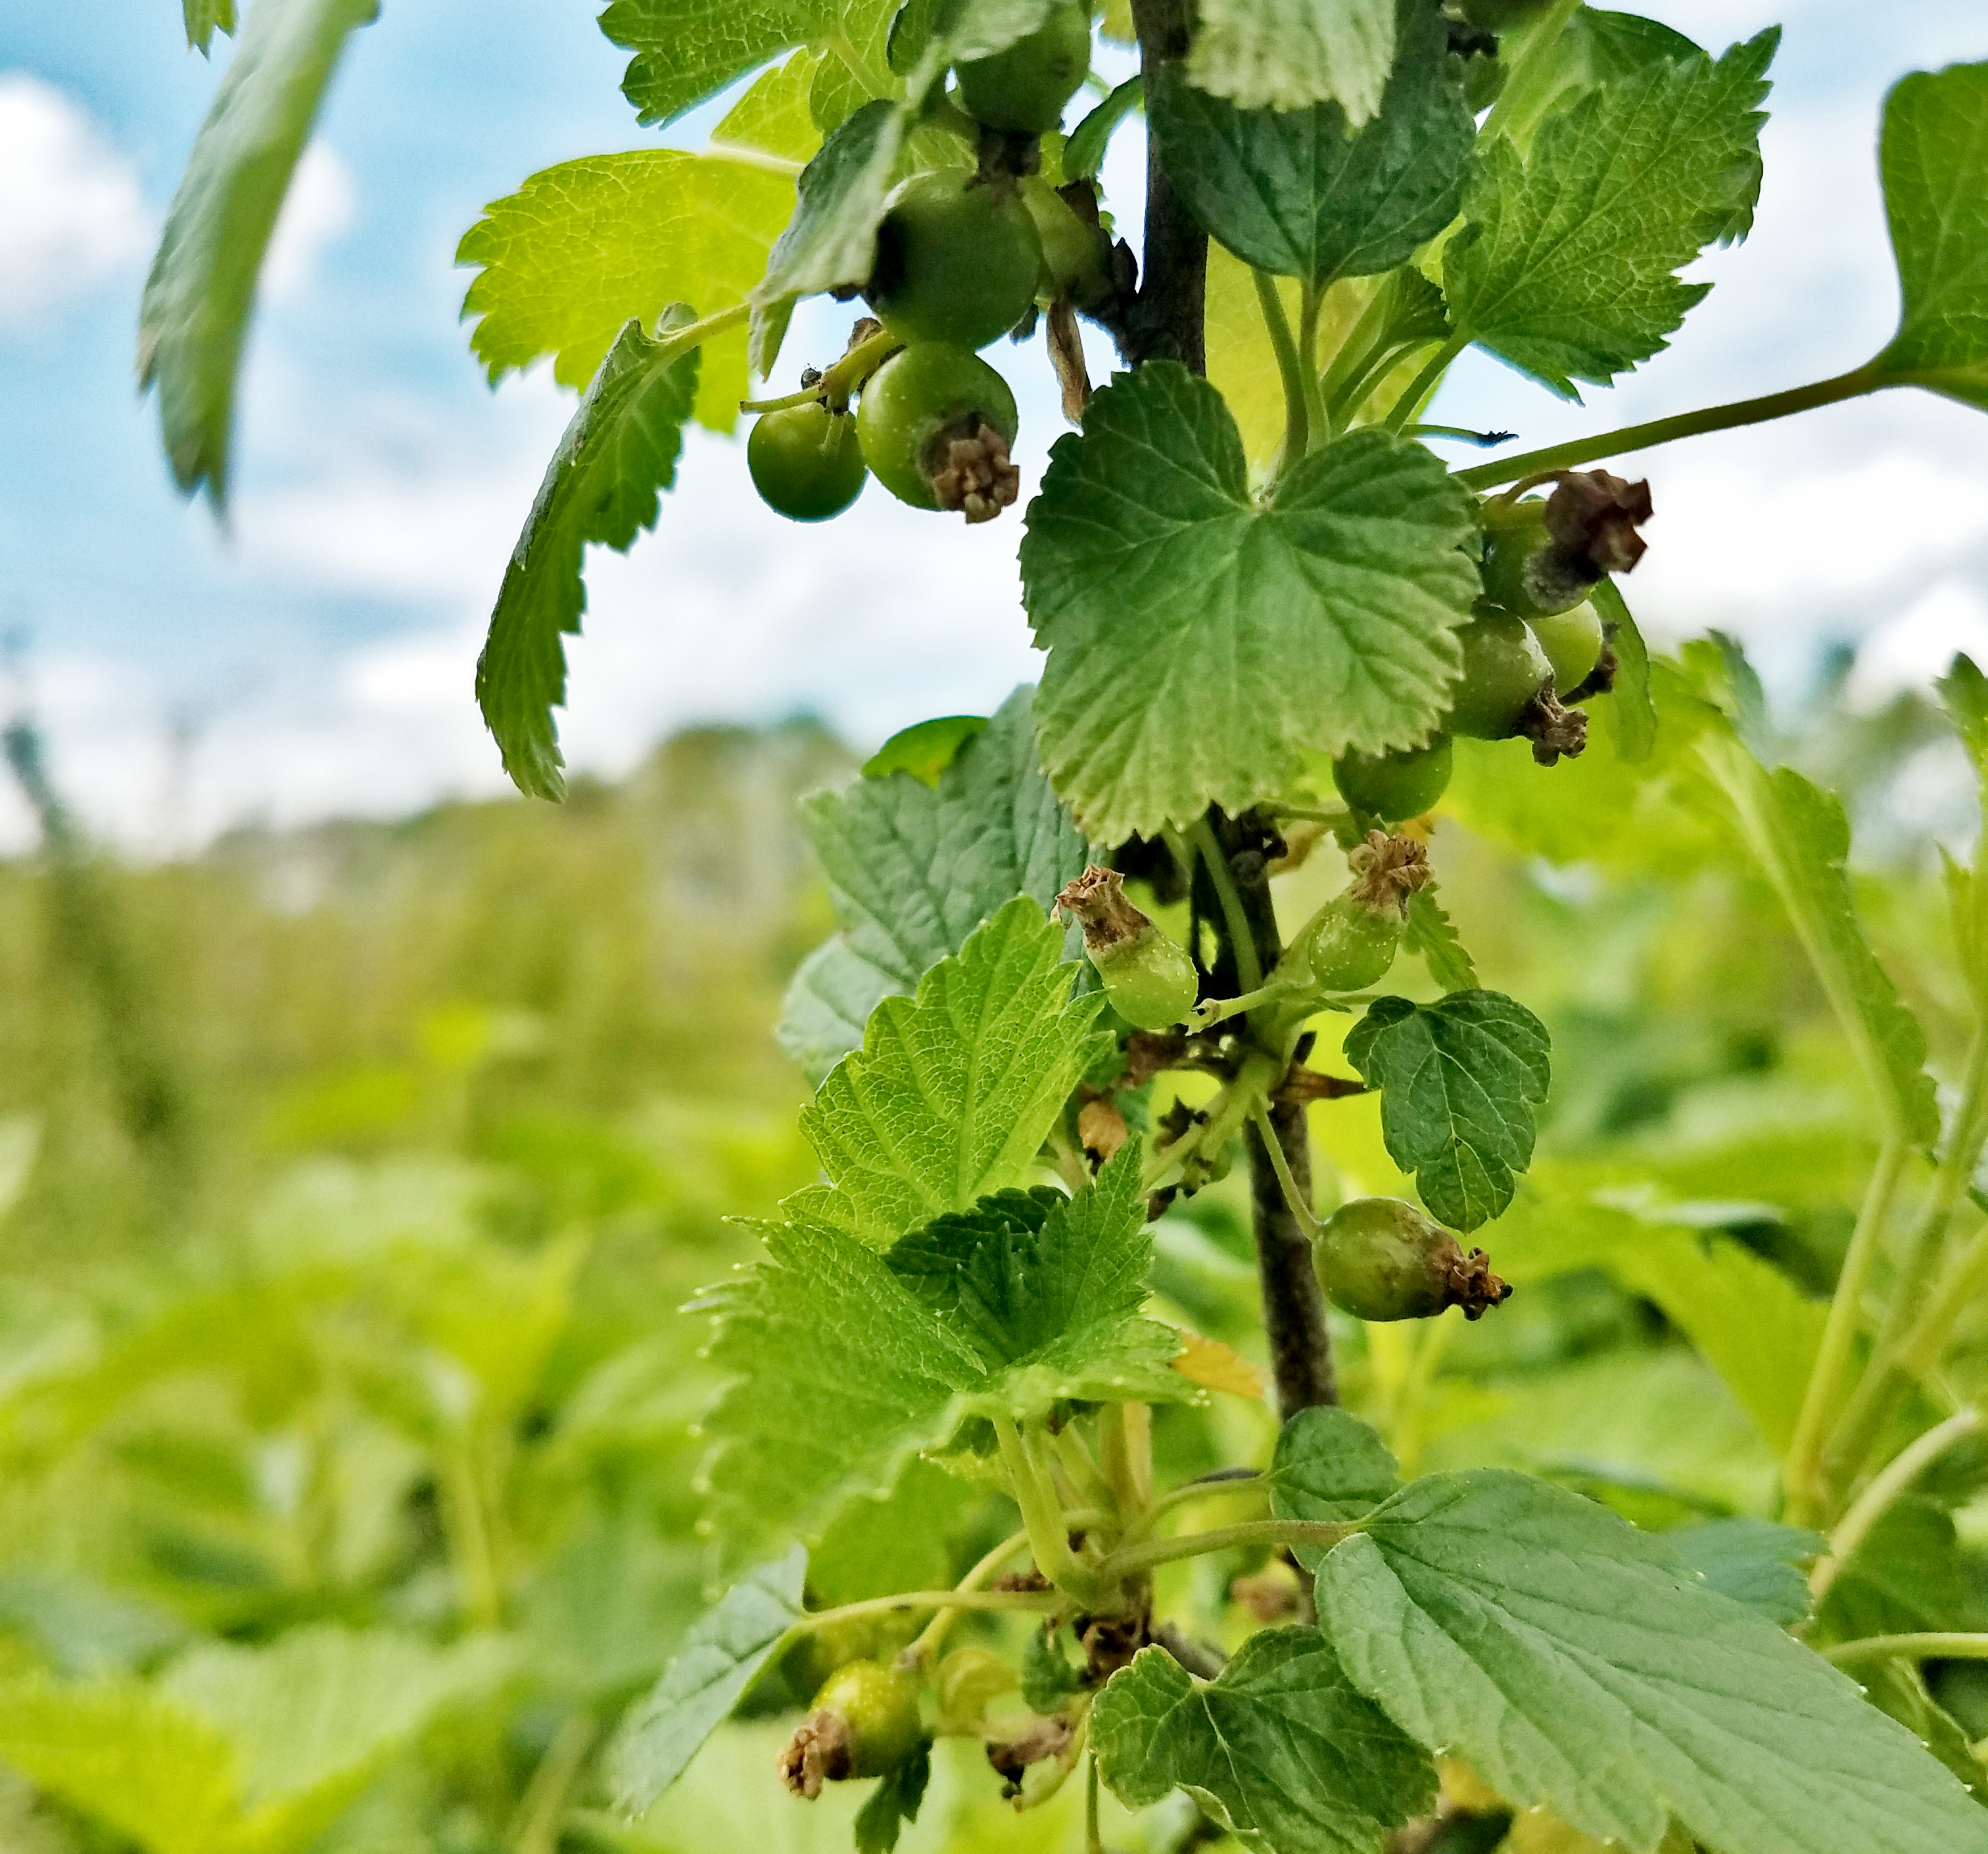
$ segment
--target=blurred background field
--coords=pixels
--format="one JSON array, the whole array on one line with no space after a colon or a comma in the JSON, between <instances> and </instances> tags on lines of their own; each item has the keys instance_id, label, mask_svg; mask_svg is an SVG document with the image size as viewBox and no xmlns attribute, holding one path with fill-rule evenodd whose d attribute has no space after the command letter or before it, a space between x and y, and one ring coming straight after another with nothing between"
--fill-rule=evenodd
<instances>
[{"instance_id":1,"label":"blurred background field","mask_svg":"<svg viewBox=\"0 0 1988 1854\"><path fill-rule=\"evenodd\" d=\"M854 756L816 724L681 733L620 784L584 784L563 809L513 801L448 804L406 820L234 833L191 859L140 867L99 854L68 819L25 722L7 736L11 773L42 822L40 846L0 869L0 1753L39 1780L0 1777L0 1849L703 1849L846 1846L847 1808L775 1799L769 1724L731 1727L641 1823L603 1813L595 1761L620 1708L655 1675L708 1592L695 1524L696 1415L712 1385L685 1300L754 1251L749 1226L812 1175L794 1118L804 1090L770 1036L786 976L833 922L794 811L799 793L856 776ZM1391 1328L1338 1334L1349 1399L1421 1466L1505 1461L1567 1480L1657 1526L1773 1507L1773 1321L1818 1318L1871 1148L1856 1079L1779 911L1678 789L1641 783L1613 757L1604 727L1589 757L1541 776L1515 743L1467 759L1437 829L1435 857L1486 982L1527 1000L1550 1025L1556 1070L1539 1164L1516 1209L1483 1236L1521 1292L1495 1317L1408 1357ZM1953 1070L1959 1020L1931 839L1971 834L1959 754L1919 697L1855 714L1825 679L1790 740L1794 758L1848 793L1868 858L1858 898L1880 950ZM827 1602L949 1579L1006 1525L998 1497L918 1467L884 1511L852 1514L815 1555L813 1594ZM1168 1316L1262 1356L1239 1179L1230 1179L1164 1220L1156 1286ZM1016 1825L965 1752L942 1767L911 1849L1068 1846L1067 1797ZM1273 1425L1263 1405L1229 1394L1159 1419L1167 1472L1264 1457ZM1773 1267L1780 1298L1723 1335L1638 1262L1681 1241L1713 1270ZM1369 1101L1320 1104L1314 1132L1345 1191L1394 1186ZM1162 1603L1221 1630L1230 1579L1262 1565L1232 1555L1169 1572ZM1281 884L1290 919L1342 879L1327 851ZM1176 1846L1190 1821L1168 1813L1111 1829L1118 1846ZM1552 803L1551 861L1507 850L1504 834ZM1832 1602L1910 1603L1846 1578ZM1758 1352L1763 1382L1700 1362ZM762 1705L808 1689L801 1666Z\"/></svg>"}]
</instances>

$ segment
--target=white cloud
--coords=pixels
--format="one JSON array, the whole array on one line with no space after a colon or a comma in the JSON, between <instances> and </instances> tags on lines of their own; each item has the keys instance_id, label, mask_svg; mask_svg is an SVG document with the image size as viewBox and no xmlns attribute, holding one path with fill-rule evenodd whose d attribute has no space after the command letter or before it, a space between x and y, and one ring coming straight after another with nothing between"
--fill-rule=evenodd
<instances>
[{"instance_id":1,"label":"white cloud","mask_svg":"<svg viewBox=\"0 0 1988 1854\"><path fill-rule=\"evenodd\" d=\"M59 89L18 70L0 73L0 326L38 323L66 304L82 299L147 249L153 230L133 166L81 107Z\"/></svg>"},{"instance_id":2,"label":"white cloud","mask_svg":"<svg viewBox=\"0 0 1988 1854\"><path fill-rule=\"evenodd\" d=\"M357 188L349 167L333 148L320 139L306 147L284 201L261 273L260 288L265 301L281 303L305 293L316 278L319 260L326 249L350 230L356 218Z\"/></svg>"}]
</instances>

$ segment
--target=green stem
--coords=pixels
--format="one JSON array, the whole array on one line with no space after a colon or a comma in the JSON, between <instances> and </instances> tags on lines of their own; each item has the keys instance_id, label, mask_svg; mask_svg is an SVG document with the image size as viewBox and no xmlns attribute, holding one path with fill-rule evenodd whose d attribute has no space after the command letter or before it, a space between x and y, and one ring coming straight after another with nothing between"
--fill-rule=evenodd
<instances>
[{"instance_id":1,"label":"green stem","mask_svg":"<svg viewBox=\"0 0 1988 1854\"><path fill-rule=\"evenodd\" d=\"M1057 1608L1065 1598L1052 1591L997 1591L953 1589L903 1592L864 1599L803 1615L791 1626L790 1632L810 1632L835 1622L906 1609L937 1610L951 1609L1038 1612Z\"/></svg>"},{"instance_id":2,"label":"green stem","mask_svg":"<svg viewBox=\"0 0 1988 1854\"><path fill-rule=\"evenodd\" d=\"M1582 0L1556 0L1553 8L1536 23L1479 132L1480 144L1495 134L1503 131L1515 117L1523 127L1529 117L1520 110L1523 103L1529 112L1535 102L1535 93L1543 88L1550 68L1548 54L1574 13L1579 9Z\"/></svg>"},{"instance_id":3,"label":"green stem","mask_svg":"<svg viewBox=\"0 0 1988 1854\"><path fill-rule=\"evenodd\" d=\"M1925 1632L1875 1636L1836 1645L1822 1651L1825 1658L1840 1667L1851 1666L1864 1661L1892 1658L1973 1659L1988 1659L1988 1633Z\"/></svg>"},{"instance_id":4,"label":"green stem","mask_svg":"<svg viewBox=\"0 0 1988 1854\"><path fill-rule=\"evenodd\" d=\"M1068 1543L1068 1519L1055 1499L1036 1456L1009 1416L997 1412L991 1419L1038 1568L1059 1589L1087 1608L1096 1599L1096 1585L1087 1570L1078 1565Z\"/></svg>"},{"instance_id":5,"label":"green stem","mask_svg":"<svg viewBox=\"0 0 1988 1854\"><path fill-rule=\"evenodd\" d=\"M1903 381L1882 374L1871 364L1844 374L1802 387L1663 418L1561 444L1454 472L1456 480L1471 489L1488 489L1531 475L1660 445L1683 438L1764 422L1858 397Z\"/></svg>"},{"instance_id":6,"label":"green stem","mask_svg":"<svg viewBox=\"0 0 1988 1854\"><path fill-rule=\"evenodd\" d=\"M1273 982L1230 998L1206 1000L1194 1007L1188 1013L1188 1022L1195 1030L1207 1030L1237 1016L1244 1015L1259 1004L1274 1000L1288 999L1290 988Z\"/></svg>"},{"instance_id":7,"label":"green stem","mask_svg":"<svg viewBox=\"0 0 1988 1854\"><path fill-rule=\"evenodd\" d=\"M653 357L659 365L668 362L749 320L751 309L749 303L742 303L687 324L658 339L658 353Z\"/></svg>"},{"instance_id":8,"label":"green stem","mask_svg":"<svg viewBox=\"0 0 1988 1854\"><path fill-rule=\"evenodd\" d=\"M1319 1222L1297 1186L1266 1108L1259 1104L1252 1109L1251 1118L1262 1138L1290 1210L1306 1237L1315 1242L1322 1233Z\"/></svg>"},{"instance_id":9,"label":"green stem","mask_svg":"<svg viewBox=\"0 0 1988 1854\"><path fill-rule=\"evenodd\" d=\"M1936 1169L1933 1183L1895 1272L1889 1305L1878 1334L1878 1348L1885 1351L1902 1337L1916 1313L1956 1209L1972 1180L1988 1135L1988 1023L1976 1027L1964 1064L1959 1098L1946 1149Z\"/></svg>"},{"instance_id":10,"label":"green stem","mask_svg":"<svg viewBox=\"0 0 1988 1854\"><path fill-rule=\"evenodd\" d=\"M1469 335L1460 332L1453 335L1434 354L1396 402L1386 421L1388 430L1397 434L1412 421L1434 391L1446 370L1469 344Z\"/></svg>"},{"instance_id":11,"label":"green stem","mask_svg":"<svg viewBox=\"0 0 1988 1854\"><path fill-rule=\"evenodd\" d=\"M1310 443L1309 401L1303 367L1275 278L1259 268L1253 267L1251 272L1263 316L1276 359L1284 397L1286 416L1283 447L1270 472L1272 482L1305 455Z\"/></svg>"},{"instance_id":12,"label":"green stem","mask_svg":"<svg viewBox=\"0 0 1988 1854\"><path fill-rule=\"evenodd\" d=\"M1352 384L1364 377L1384 347L1395 305L1395 289L1391 280L1384 279L1371 296L1324 371L1320 384L1321 396L1327 408L1329 421L1335 425L1341 422L1337 398Z\"/></svg>"},{"instance_id":13,"label":"green stem","mask_svg":"<svg viewBox=\"0 0 1988 1854\"><path fill-rule=\"evenodd\" d=\"M1178 1485L1157 1499L1135 1524L1127 1529L1121 1545L1132 1544L1147 1536L1165 1514L1181 1507L1208 1497L1240 1494L1262 1497L1264 1478L1256 1470L1220 1478L1198 1480Z\"/></svg>"},{"instance_id":14,"label":"green stem","mask_svg":"<svg viewBox=\"0 0 1988 1854\"><path fill-rule=\"evenodd\" d=\"M1843 1565L1851 1558L1880 1520L1926 1470L1955 1443L1978 1431L1983 1425L1979 1412L1968 1407L1919 1437L1871 1480L1831 1534L1827 1554L1817 1562L1810 1574L1809 1587L1818 1602L1834 1581Z\"/></svg>"},{"instance_id":15,"label":"green stem","mask_svg":"<svg viewBox=\"0 0 1988 1854\"><path fill-rule=\"evenodd\" d=\"M1896 1131L1888 1130L1865 1193L1827 1314L1822 1338L1787 1454L1783 1477L1785 1497L1797 1523L1811 1522L1822 1515L1827 1499L1820 1469L1823 1446L1838 1409L1862 1313L1864 1299L1909 1146Z\"/></svg>"},{"instance_id":16,"label":"green stem","mask_svg":"<svg viewBox=\"0 0 1988 1854\"><path fill-rule=\"evenodd\" d=\"M1110 1512L1114 1505L1114 1494L1080 1434L1067 1424L1053 1439L1057 1457L1080 1498L1100 1511Z\"/></svg>"},{"instance_id":17,"label":"green stem","mask_svg":"<svg viewBox=\"0 0 1988 1854\"><path fill-rule=\"evenodd\" d=\"M1206 868L1221 905L1242 993L1253 992L1261 987L1264 976L1257 956L1254 937L1227 860L1205 815L1192 824L1188 836Z\"/></svg>"},{"instance_id":18,"label":"green stem","mask_svg":"<svg viewBox=\"0 0 1988 1854\"><path fill-rule=\"evenodd\" d=\"M901 1659L927 1666L935 1663L944 1638L962 1611L962 1605L952 1601L936 1612L918 1637L902 1653ZM1030 1544L1026 1528L1008 1536L982 1558L964 1575L955 1588L955 1595L976 1591L1002 1565Z\"/></svg>"},{"instance_id":19,"label":"green stem","mask_svg":"<svg viewBox=\"0 0 1988 1854\"><path fill-rule=\"evenodd\" d=\"M598 1731L592 1715L578 1711L565 1720L528 1782L518 1807L516 1832L512 1839L513 1854L554 1854L566 1811L566 1799Z\"/></svg>"},{"instance_id":20,"label":"green stem","mask_svg":"<svg viewBox=\"0 0 1988 1854\"><path fill-rule=\"evenodd\" d=\"M1086 1854L1106 1854L1100 1836L1099 1815L1100 1785L1097 1756L1094 1750L1087 1758L1085 1832Z\"/></svg>"},{"instance_id":21,"label":"green stem","mask_svg":"<svg viewBox=\"0 0 1988 1854\"><path fill-rule=\"evenodd\" d=\"M1249 1521L1165 1540L1145 1541L1124 1547L1107 1556L1100 1568L1105 1578L1114 1581L1159 1565L1235 1548L1263 1544L1275 1548L1300 1544L1335 1545L1361 1528L1354 1524L1273 1519Z\"/></svg>"},{"instance_id":22,"label":"green stem","mask_svg":"<svg viewBox=\"0 0 1988 1854\"><path fill-rule=\"evenodd\" d=\"M1351 808L1344 804L1307 806L1279 800L1272 807L1280 818L1303 821L1311 821L1334 826L1350 824L1352 815Z\"/></svg>"},{"instance_id":23,"label":"green stem","mask_svg":"<svg viewBox=\"0 0 1988 1854\"><path fill-rule=\"evenodd\" d=\"M1317 358L1319 324L1324 293L1309 282L1302 286L1298 338L1303 386L1310 434L1308 444L1314 448L1325 442L1331 434L1324 401Z\"/></svg>"}]
</instances>

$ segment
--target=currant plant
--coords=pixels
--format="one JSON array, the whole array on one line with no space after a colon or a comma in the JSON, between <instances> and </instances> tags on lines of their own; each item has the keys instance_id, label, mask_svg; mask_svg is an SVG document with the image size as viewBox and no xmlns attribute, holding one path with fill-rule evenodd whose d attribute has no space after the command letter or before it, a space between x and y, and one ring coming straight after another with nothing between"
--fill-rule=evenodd
<instances>
[{"instance_id":1,"label":"currant plant","mask_svg":"<svg viewBox=\"0 0 1988 1854\"><path fill-rule=\"evenodd\" d=\"M1040 330L1070 419L1022 517L1020 568L1043 678L991 717L914 728L807 817L842 925L796 976L779 1036L816 1087L803 1120L823 1176L763 1232L764 1257L696 1302L730 1382L705 1419L715 1604L617 1740L618 1801L646 1807L740 1705L803 1703L768 1792L867 1780L857 1845L888 1849L920 1807L938 1738L974 1740L1022 1808L1081 1770L1095 1851L1100 1783L1135 1810L1183 1791L1213 1829L1272 1854L1443 1846L1450 1825L1550 1819L1563 1846L1782 1854L1988 1849L1979 1765L1918 1677L1922 1659L1988 1656L1988 1636L1868 1626L1828 1600L1841 1568L1976 1419L1942 1370L1988 1273L1988 1234L1954 1241L1988 1129L1988 1027L1943 1126L1919 1030L1861 933L1840 806L1774 756L1744 658L1710 643L1652 661L1623 595L1655 503L1649 483L1593 467L1683 438L1908 385L1988 409L1988 64L1907 77L1886 102L1880 161L1903 306L1884 351L1830 381L1456 469L1432 445L1477 437L1425 421L1446 369L1473 344L1563 398L1652 360L1707 289L1679 272L1750 227L1773 32L1713 55L1648 19L1554 0L1137 0L1102 22L1138 69L1115 88L1090 77L1090 22L1070 0L615 1L603 17L644 123L664 123L749 77L707 148L583 158L530 178L465 236L474 350L494 377L545 356L583 397L502 577L476 695L519 789L561 795L556 727L590 545L625 548L657 520L692 421L724 431L748 414L752 479L779 514L826 519L877 481L936 519L996 519L1020 499L1018 406L1002 368ZM1680 1247L1641 1285L1718 1367L1783 1457L1784 1521L1655 1533L1548 1480L1489 1469L1401 1478L1384 1436L1341 1408L1327 1302L1374 1326L1426 1321L1415 1369L1434 1370L1445 1309L1491 1317L1513 1290L1469 1237L1504 1217L1523 1264L1625 1212L1526 1182L1551 1067L1546 1030L1522 1003L1486 989L1437 895L1428 827L1460 743L1503 743L1564 781L1589 750L1591 703L1621 791L1662 790L1729 830L1782 902L1866 1079L1883 1142L1826 1315L1763 1267ZM225 496L231 387L259 258L316 106L364 0L258 0L172 214L144 303L140 350L181 483ZM1170 1409L1249 1388L1244 1361L1151 1312L1154 1221L1223 1178L1246 1166L1278 1432L1267 1456L1166 1486L1153 1443ZM820 1542L934 1463L1010 1501L1013 1524L958 1580L822 1603ZM1388 1154L1421 1199L1344 1202L1312 1163L1309 1107L1376 1092ZM1303 1571L1218 1647L1178 1622L1171 1568L1246 1547ZM1098 180L1107 143L1143 114L1148 161L1142 237L1121 238ZM1966 983L1988 1020L1988 872L1955 861L1949 881ZM845 351L798 368L785 353L794 305L822 295L853 305ZM1301 924L1280 920L1272 878L1343 854L1345 888ZM1988 683L1963 660L1946 686L1959 736L1988 776ZM1094 391L1077 319L1108 333L1124 367ZM1376 996L1406 952L1433 983Z\"/></svg>"}]
</instances>

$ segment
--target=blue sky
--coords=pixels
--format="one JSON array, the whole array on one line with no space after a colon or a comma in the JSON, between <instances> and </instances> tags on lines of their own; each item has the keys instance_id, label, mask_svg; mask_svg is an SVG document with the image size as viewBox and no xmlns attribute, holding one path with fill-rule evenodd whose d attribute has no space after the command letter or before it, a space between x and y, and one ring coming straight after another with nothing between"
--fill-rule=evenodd
<instances>
[{"instance_id":1,"label":"blue sky","mask_svg":"<svg viewBox=\"0 0 1988 1854\"><path fill-rule=\"evenodd\" d=\"M130 334L150 244L231 46L217 38L212 65L185 50L173 0L126 0L110 31L102 9L8 8L0 31L0 626L27 639L26 673L64 778L92 816L134 845L170 850L237 819L390 811L502 783L468 695L477 637L512 541L572 402L539 370L490 393L464 341L455 242L483 204L560 159L652 143L615 88L623 61L579 0L386 0L379 23L357 36L284 225L242 385L232 531L172 492L130 372ZM815 709L864 739L937 711L987 706L1033 669L1013 578L1014 520L967 535L867 492L851 515L822 530L779 524L752 499L736 447L693 436L683 488L629 560L596 558L565 733L575 763L618 771L669 726ZM1731 435L1647 459L1659 511L1635 602L1665 635L1723 623L1787 670L1823 634L1865 637L1859 675L1872 693L1925 674L1956 643L1988 648L1988 421L1965 409L1901 393L1787 427ZM1871 7L1865 0L1674 0L1645 8L1714 46L1783 20L1759 229L1746 245L1706 262L1716 287L1668 354L1587 408L1563 408L1489 360L1467 358L1440 404L1457 421L1519 428L1528 443L1840 371L1881 343L1896 311L1871 161L1882 92L1903 69L1988 56L1988 15L1975 0ZM1023 396L1030 478L1057 427L1046 371L1033 356L1010 365ZM1124 147L1106 175L1115 207L1136 212L1137 154ZM801 323L788 360L831 346L845 313ZM0 845L25 829L0 797Z\"/></svg>"}]
</instances>

